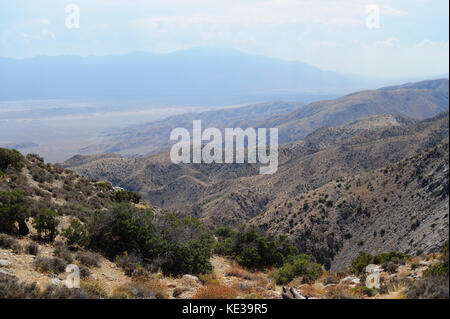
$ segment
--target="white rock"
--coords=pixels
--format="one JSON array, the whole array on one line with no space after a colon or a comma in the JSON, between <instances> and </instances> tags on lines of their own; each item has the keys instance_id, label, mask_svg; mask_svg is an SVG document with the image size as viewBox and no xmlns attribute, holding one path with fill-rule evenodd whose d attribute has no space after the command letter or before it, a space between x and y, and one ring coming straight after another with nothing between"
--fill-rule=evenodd
<instances>
[{"instance_id":1,"label":"white rock","mask_svg":"<svg viewBox=\"0 0 450 319\"><path fill-rule=\"evenodd\" d=\"M10 266L11 263L7 260L4 259L0 259L0 265L1 267L5 267Z\"/></svg>"},{"instance_id":2,"label":"white rock","mask_svg":"<svg viewBox=\"0 0 450 319\"><path fill-rule=\"evenodd\" d=\"M56 286L59 286L61 283L61 279L57 278L52 278L51 281L52 284Z\"/></svg>"},{"instance_id":3,"label":"white rock","mask_svg":"<svg viewBox=\"0 0 450 319\"><path fill-rule=\"evenodd\" d=\"M182 276L184 277L182 278L192 280L198 282L199 280L199 278L195 276L187 274L186 274Z\"/></svg>"},{"instance_id":4,"label":"white rock","mask_svg":"<svg viewBox=\"0 0 450 319\"><path fill-rule=\"evenodd\" d=\"M360 279L357 277L353 276L350 276L346 277L340 280L341 285L343 283L353 284L356 285L360 284Z\"/></svg>"}]
</instances>

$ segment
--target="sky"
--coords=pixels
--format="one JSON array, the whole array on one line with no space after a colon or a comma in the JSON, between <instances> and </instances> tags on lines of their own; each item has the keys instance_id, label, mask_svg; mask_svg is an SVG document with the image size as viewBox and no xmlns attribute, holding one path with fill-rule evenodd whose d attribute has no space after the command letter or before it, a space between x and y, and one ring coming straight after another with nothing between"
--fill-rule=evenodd
<instances>
[{"instance_id":1,"label":"sky","mask_svg":"<svg viewBox=\"0 0 450 319\"><path fill-rule=\"evenodd\" d=\"M138 51L163 53L203 46L226 46L247 52L288 60L302 61L326 70L376 77L415 77L445 74L449 72L449 2L444 0L226 0L41 0L0 0L0 57L25 58L41 55L97 55L120 54ZM71 3L79 9L79 26L76 22L76 11L65 11Z\"/></svg>"}]
</instances>

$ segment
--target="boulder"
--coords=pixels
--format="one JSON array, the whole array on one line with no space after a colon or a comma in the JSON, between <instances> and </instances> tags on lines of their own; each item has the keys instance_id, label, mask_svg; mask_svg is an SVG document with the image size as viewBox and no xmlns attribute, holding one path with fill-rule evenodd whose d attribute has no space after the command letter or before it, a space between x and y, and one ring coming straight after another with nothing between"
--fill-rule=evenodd
<instances>
[{"instance_id":1,"label":"boulder","mask_svg":"<svg viewBox=\"0 0 450 319\"><path fill-rule=\"evenodd\" d=\"M6 267L10 266L11 263L7 260L3 259L0 259L0 267Z\"/></svg>"},{"instance_id":2,"label":"boulder","mask_svg":"<svg viewBox=\"0 0 450 319\"><path fill-rule=\"evenodd\" d=\"M186 274L181 278L191 280L197 282L199 282L199 278L196 276L191 275L187 274Z\"/></svg>"},{"instance_id":3,"label":"boulder","mask_svg":"<svg viewBox=\"0 0 450 319\"><path fill-rule=\"evenodd\" d=\"M61 279L57 278L52 278L51 281L52 284L56 286L59 286L61 283L62 282Z\"/></svg>"},{"instance_id":4,"label":"boulder","mask_svg":"<svg viewBox=\"0 0 450 319\"><path fill-rule=\"evenodd\" d=\"M345 284L356 285L360 284L360 279L357 277L353 276L349 276L340 280L340 284Z\"/></svg>"}]
</instances>

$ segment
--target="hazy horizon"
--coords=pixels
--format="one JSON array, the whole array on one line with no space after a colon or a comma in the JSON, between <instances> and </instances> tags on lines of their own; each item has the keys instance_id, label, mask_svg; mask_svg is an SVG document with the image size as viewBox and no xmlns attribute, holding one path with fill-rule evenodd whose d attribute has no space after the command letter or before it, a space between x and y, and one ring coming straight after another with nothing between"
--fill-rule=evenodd
<instances>
[{"instance_id":1,"label":"hazy horizon","mask_svg":"<svg viewBox=\"0 0 450 319\"><path fill-rule=\"evenodd\" d=\"M407 0L370 2L362 0L343 1L247 0L232 4L227 1L147 1L103 0L91 1L83 0L73 1L79 8L79 28L67 28L66 21L71 12L66 13L66 2L47 0L38 3L19 0L12 3L1 2L0 7L0 56L10 58L25 58L43 55L63 55L68 54L77 56L123 54L134 52L166 53L206 46L220 46L233 48L248 53L290 61L300 61L324 70L377 78L384 77L392 78L427 77L448 73L449 65L448 1Z\"/></svg>"}]
</instances>

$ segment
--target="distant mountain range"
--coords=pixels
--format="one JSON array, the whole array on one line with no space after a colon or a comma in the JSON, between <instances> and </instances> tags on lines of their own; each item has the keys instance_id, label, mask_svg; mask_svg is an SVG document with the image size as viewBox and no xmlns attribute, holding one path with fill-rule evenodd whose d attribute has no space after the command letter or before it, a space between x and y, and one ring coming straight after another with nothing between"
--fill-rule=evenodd
<instances>
[{"instance_id":1,"label":"distant mountain range","mask_svg":"<svg viewBox=\"0 0 450 319\"><path fill-rule=\"evenodd\" d=\"M192 120L202 120L203 127L216 127L220 129L227 127L239 127L243 128L252 127L278 127L280 142L287 143L299 140L320 127L342 125L361 117L379 114L386 114L399 115L419 120L431 117L448 110L449 106L449 79L439 79L382 88L377 90L367 90L354 93L335 99L316 102L306 105L302 103L277 102L265 103L238 108L198 113L193 113L170 117L163 120L116 130L109 130L105 141L80 150L83 153L94 153L115 152L125 155L144 154L154 154L168 149L170 132L173 128L182 127L192 130Z\"/></svg>"},{"instance_id":2,"label":"distant mountain range","mask_svg":"<svg viewBox=\"0 0 450 319\"><path fill-rule=\"evenodd\" d=\"M120 99L144 101L155 104L200 105L225 105L281 99L288 100L309 101L331 97L363 87L361 79L338 73L325 71L304 63L287 61L241 52L236 50L212 47L193 49L166 54L138 53L119 55L81 57L77 56L41 56L21 60L0 58L0 100L55 99L72 99L115 100Z\"/></svg>"}]
</instances>

